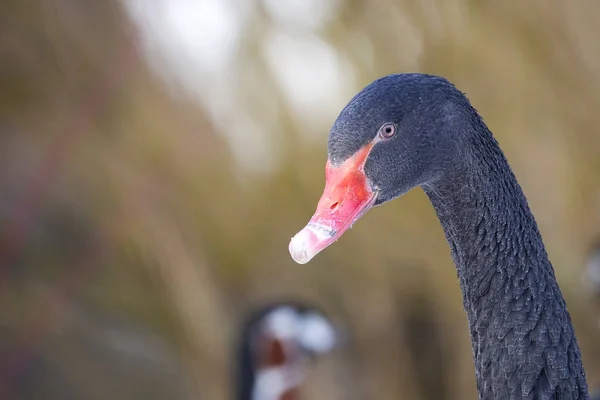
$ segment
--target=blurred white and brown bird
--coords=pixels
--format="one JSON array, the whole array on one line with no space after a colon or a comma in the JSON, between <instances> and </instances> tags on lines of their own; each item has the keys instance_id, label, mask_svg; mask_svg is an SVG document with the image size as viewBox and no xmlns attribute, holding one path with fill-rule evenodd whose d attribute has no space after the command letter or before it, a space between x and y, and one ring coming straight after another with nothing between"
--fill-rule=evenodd
<instances>
[{"instance_id":1,"label":"blurred white and brown bird","mask_svg":"<svg viewBox=\"0 0 600 400\"><path fill-rule=\"evenodd\" d=\"M251 315L244 325L241 334L237 363L238 369L238 390L236 400L292 400L299 399L300 388L307 374L307 370L318 355L325 354L335 346L337 341L337 331L328 317L320 309L292 302L282 302L263 307Z\"/></svg>"}]
</instances>

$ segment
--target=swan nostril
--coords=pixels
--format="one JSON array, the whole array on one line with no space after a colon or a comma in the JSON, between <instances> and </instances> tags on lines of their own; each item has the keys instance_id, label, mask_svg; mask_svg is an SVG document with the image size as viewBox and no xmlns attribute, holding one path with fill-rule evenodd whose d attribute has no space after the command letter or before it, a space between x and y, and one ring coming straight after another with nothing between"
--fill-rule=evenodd
<instances>
[{"instance_id":1,"label":"swan nostril","mask_svg":"<svg viewBox=\"0 0 600 400\"><path fill-rule=\"evenodd\" d=\"M330 210L334 210L339 206L339 202L335 202L330 206Z\"/></svg>"}]
</instances>

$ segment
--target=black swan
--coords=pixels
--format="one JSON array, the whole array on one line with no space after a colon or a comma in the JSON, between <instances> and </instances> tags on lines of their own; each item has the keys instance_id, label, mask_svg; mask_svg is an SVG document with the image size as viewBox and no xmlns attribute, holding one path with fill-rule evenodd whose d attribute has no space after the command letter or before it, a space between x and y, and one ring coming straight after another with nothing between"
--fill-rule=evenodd
<instances>
[{"instance_id":1,"label":"black swan","mask_svg":"<svg viewBox=\"0 0 600 400\"><path fill-rule=\"evenodd\" d=\"M329 134L325 190L308 225L292 238L289 249L293 259L303 265L338 238L370 208L394 199L418 186L422 187L434 207L445 233L457 271L470 330L479 399L589 399L586 377L572 323L536 223L523 193L504 155L492 134L464 94L445 78L424 74L394 74L376 80L359 92L340 113Z\"/></svg>"},{"instance_id":2,"label":"black swan","mask_svg":"<svg viewBox=\"0 0 600 400\"><path fill-rule=\"evenodd\" d=\"M240 344L236 362L239 369L237 378L238 386L236 400L294 400L299 398L299 388L305 377L307 367L316 356L330 351L335 345L338 331L324 313L317 308L294 302L278 302L262 308L252 314L245 323L241 333Z\"/></svg>"}]
</instances>

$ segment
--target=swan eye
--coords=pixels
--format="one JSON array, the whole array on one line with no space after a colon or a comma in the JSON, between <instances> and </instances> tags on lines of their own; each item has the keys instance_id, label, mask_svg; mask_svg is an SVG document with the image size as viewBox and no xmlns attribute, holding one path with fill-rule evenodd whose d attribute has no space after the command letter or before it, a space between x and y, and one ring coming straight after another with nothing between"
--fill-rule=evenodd
<instances>
[{"instance_id":1,"label":"swan eye","mask_svg":"<svg viewBox=\"0 0 600 400\"><path fill-rule=\"evenodd\" d=\"M383 139L389 139L394 136L396 132L396 128L394 124L390 123L385 123L380 129L378 135Z\"/></svg>"}]
</instances>

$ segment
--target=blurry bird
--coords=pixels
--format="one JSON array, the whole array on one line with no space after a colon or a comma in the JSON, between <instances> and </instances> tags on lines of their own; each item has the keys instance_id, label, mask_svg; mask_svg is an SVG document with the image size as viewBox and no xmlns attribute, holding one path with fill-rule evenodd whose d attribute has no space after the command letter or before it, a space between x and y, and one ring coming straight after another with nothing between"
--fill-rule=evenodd
<instances>
[{"instance_id":1,"label":"blurry bird","mask_svg":"<svg viewBox=\"0 0 600 400\"><path fill-rule=\"evenodd\" d=\"M316 357L329 351L335 346L337 333L332 323L323 312L313 307L289 302L269 304L252 314L245 324L241 334L237 363L238 369L238 387L237 400L293 400L299 398L299 389L306 375L306 371Z\"/></svg>"}]
</instances>

